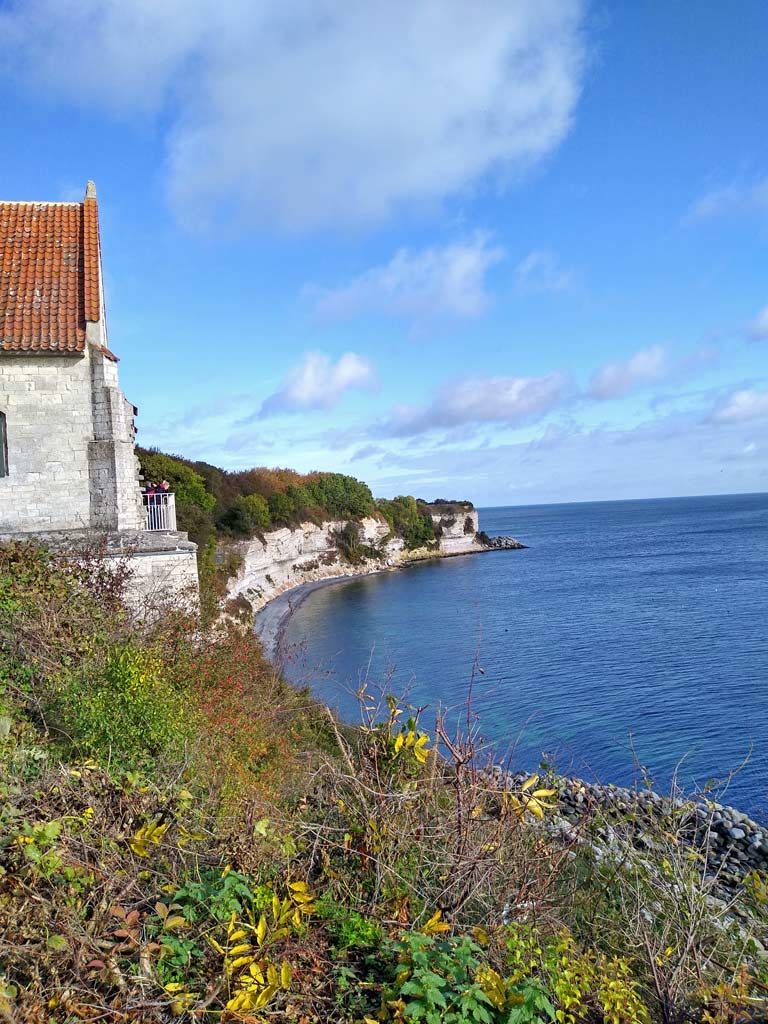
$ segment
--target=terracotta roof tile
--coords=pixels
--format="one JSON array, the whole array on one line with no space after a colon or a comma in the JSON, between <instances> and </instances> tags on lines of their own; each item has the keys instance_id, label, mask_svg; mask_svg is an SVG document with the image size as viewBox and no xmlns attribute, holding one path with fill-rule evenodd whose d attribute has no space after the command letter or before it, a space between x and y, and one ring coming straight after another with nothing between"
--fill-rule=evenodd
<instances>
[{"instance_id":1,"label":"terracotta roof tile","mask_svg":"<svg viewBox=\"0 0 768 1024\"><path fill-rule=\"evenodd\" d=\"M101 313L100 286L100 253L97 200L88 194L83 203L0 202L0 351L84 352L86 322L99 320Z\"/></svg>"}]
</instances>

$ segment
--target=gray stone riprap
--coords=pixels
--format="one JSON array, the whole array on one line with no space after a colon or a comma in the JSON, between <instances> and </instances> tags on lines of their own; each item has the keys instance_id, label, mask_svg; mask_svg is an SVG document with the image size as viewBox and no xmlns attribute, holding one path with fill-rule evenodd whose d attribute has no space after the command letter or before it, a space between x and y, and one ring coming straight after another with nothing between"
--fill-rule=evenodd
<instances>
[{"instance_id":1,"label":"gray stone riprap","mask_svg":"<svg viewBox=\"0 0 768 1024\"><path fill-rule=\"evenodd\" d=\"M717 877L724 890L737 888L750 871L768 872L768 829L735 808L701 798L686 799L663 796L650 790L556 778L551 785L558 790L556 809L547 816L547 825L567 840L580 841L582 826L595 825L589 832L589 841L598 848L617 845L618 835L629 837L639 851L653 851L653 826L668 822L681 839L702 854L706 872ZM523 773L510 774L497 766L490 770L490 781L499 788L507 784L514 790L526 779Z\"/></svg>"}]
</instances>

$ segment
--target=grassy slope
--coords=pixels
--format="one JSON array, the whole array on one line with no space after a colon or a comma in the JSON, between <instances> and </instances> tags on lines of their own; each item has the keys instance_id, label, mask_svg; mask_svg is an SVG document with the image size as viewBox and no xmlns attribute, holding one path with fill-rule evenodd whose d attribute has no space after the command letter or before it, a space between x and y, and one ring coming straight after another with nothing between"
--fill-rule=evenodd
<instances>
[{"instance_id":1,"label":"grassy slope","mask_svg":"<svg viewBox=\"0 0 768 1024\"><path fill-rule=\"evenodd\" d=\"M537 822L555 813L544 781L504 795L490 791L479 768L477 736L443 736L444 758L397 702L364 694L362 730L341 730L323 708L276 676L249 634L201 632L196 624L167 608L150 626L133 621L121 605L122 573L104 573L97 557L67 563L29 545L0 549L0 1019L28 1021L218 1019L261 1021L547 1021L737 1021L761 1003L768 978L748 936L765 925L766 879L753 878L731 908L718 905L693 852L681 842L674 818L658 822L654 855L636 855L629 841L596 859L589 841L600 821L587 822L578 840L560 841Z\"/></svg>"}]
</instances>

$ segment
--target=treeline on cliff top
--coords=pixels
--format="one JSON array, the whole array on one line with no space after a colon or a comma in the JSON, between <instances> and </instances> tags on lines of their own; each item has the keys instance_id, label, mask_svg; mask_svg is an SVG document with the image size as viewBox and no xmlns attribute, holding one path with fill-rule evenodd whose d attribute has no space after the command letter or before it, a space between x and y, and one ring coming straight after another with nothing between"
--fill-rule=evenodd
<instances>
[{"instance_id":1,"label":"treeline on cliff top","mask_svg":"<svg viewBox=\"0 0 768 1024\"><path fill-rule=\"evenodd\" d=\"M329 520L359 520L365 517L380 516L386 520L392 533L403 538L408 548L416 548L435 541L436 535L431 512L437 508L449 514L472 509L471 502L443 501L429 503L411 496L399 496L392 499L375 499L368 485L347 474L324 472L299 473L291 469L259 467L242 471L227 471L213 465L150 449L136 448L145 481L167 480L175 493L179 527L189 532L191 538L204 547L214 535L248 538L272 529L295 526L302 522L320 523Z\"/></svg>"}]
</instances>

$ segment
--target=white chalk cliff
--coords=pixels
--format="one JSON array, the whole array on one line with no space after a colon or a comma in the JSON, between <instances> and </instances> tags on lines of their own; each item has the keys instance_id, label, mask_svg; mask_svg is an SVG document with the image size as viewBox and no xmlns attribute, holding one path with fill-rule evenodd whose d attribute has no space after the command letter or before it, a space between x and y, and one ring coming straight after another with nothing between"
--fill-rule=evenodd
<instances>
[{"instance_id":1,"label":"white chalk cliff","mask_svg":"<svg viewBox=\"0 0 768 1024\"><path fill-rule=\"evenodd\" d=\"M304 523L294 529L284 528L268 532L261 537L234 543L234 550L239 557L240 566L229 581L227 595L229 599L244 597L256 612L275 596L303 583L336 577L360 575L398 566L427 558L455 556L488 550L488 546L478 539L478 513L472 509L453 515L434 515L433 519L440 533L436 547L406 550L402 538L389 538L389 527L382 518L365 518L360 524L360 542L381 550L381 559L366 559L354 565L345 560L338 547L337 534L346 525L344 521L328 521L319 525Z\"/></svg>"}]
</instances>

